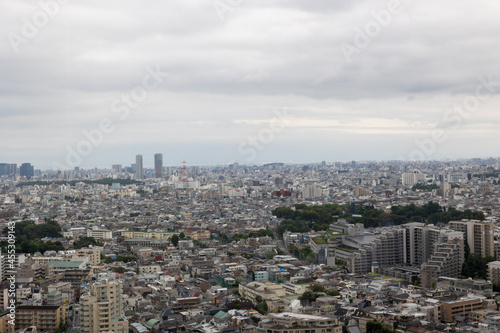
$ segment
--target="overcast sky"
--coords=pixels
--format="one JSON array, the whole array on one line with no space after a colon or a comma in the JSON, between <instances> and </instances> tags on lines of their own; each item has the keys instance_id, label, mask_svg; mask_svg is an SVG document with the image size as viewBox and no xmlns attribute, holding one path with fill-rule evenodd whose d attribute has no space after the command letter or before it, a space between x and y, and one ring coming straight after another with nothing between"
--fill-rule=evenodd
<instances>
[{"instance_id":1,"label":"overcast sky","mask_svg":"<svg viewBox=\"0 0 500 333\"><path fill-rule=\"evenodd\" d=\"M32 162L36 168L67 167L109 167L113 164L131 165L137 153L144 155L144 167L152 166L154 153L164 153L164 165L180 165L184 158L188 165L240 163L415 159L499 156L500 48L500 4L499 0L457 1L403 0L399 1L269 0L182 0L176 1L76 0L0 0L0 136L0 162L15 163ZM84 131L95 133L93 144L85 137ZM97 133L100 123L106 131Z\"/></svg>"}]
</instances>

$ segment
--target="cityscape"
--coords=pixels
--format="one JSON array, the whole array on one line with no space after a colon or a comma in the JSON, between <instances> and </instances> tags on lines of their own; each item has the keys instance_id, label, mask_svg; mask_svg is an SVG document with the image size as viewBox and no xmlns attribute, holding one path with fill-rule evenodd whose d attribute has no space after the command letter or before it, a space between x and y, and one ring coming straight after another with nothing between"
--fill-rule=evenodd
<instances>
[{"instance_id":1,"label":"cityscape","mask_svg":"<svg viewBox=\"0 0 500 333\"><path fill-rule=\"evenodd\" d=\"M500 290L500 236L498 198L500 187L500 158L415 162L393 161L326 161L308 164L271 163L250 165L235 163L217 166L191 166L186 160L174 166L165 166L162 152L148 157L138 153L130 166L115 164L106 169L40 170L29 164L0 163L0 217L3 230L1 264L2 289L0 300L4 313L0 318L1 332L24 330L87 332L253 332L286 331L292 321L294 330L316 332L368 332L372 329L398 332L413 331L500 331L500 312L496 303ZM14 314L15 326L9 324Z\"/></svg>"},{"instance_id":2,"label":"cityscape","mask_svg":"<svg viewBox=\"0 0 500 333\"><path fill-rule=\"evenodd\" d=\"M323 0L105 0L0 0L0 163L0 333L500 333L500 147L500 99L500 1Z\"/></svg>"}]
</instances>

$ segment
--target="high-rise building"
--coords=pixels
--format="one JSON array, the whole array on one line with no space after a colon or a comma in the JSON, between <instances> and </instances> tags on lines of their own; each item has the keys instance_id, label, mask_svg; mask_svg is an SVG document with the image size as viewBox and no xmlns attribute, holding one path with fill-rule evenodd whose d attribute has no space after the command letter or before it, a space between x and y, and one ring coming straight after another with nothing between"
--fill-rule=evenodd
<instances>
[{"instance_id":1,"label":"high-rise building","mask_svg":"<svg viewBox=\"0 0 500 333\"><path fill-rule=\"evenodd\" d=\"M128 321L124 314L122 298L122 291L121 282L115 281L101 280L92 285L90 292L81 296L82 311L81 320L81 331L87 333L109 332L122 333L128 332Z\"/></svg>"},{"instance_id":2,"label":"high-rise building","mask_svg":"<svg viewBox=\"0 0 500 333\"><path fill-rule=\"evenodd\" d=\"M9 164L5 163L0 163L0 176L9 175Z\"/></svg>"},{"instance_id":3,"label":"high-rise building","mask_svg":"<svg viewBox=\"0 0 500 333\"><path fill-rule=\"evenodd\" d=\"M113 165L112 166L112 171L115 173L121 173L122 167L120 164L115 164Z\"/></svg>"},{"instance_id":4,"label":"high-rise building","mask_svg":"<svg viewBox=\"0 0 500 333\"><path fill-rule=\"evenodd\" d=\"M451 195L451 187L450 183L446 182L442 182L440 186L439 193L439 195L443 197L447 197Z\"/></svg>"},{"instance_id":5,"label":"high-rise building","mask_svg":"<svg viewBox=\"0 0 500 333\"><path fill-rule=\"evenodd\" d=\"M485 222L477 220L464 220L460 221L451 221L447 224L451 229L463 232L467 241L471 253L479 254L483 257L490 256L495 257L494 232L494 225L489 222Z\"/></svg>"},{"instance_id":6,"label":"high-rise building","mask_svg":"<svg viewBox=\"0 0 500 333\"><path fill-rule=\"evenodd\" d=\"M143 168L143 156L139 154L137 156L136 154L136 159L135 178L137 179L143 179L144 175Z\"/></svg>"},{"instance_id":7,"label":"high-rise building","mask_svg":"<svg viewBox=\"0 0 500 333\"><path fill-rule=\"evenodd\" d=\"M17 166L17 164L8 164L8 175L14 175L18 173Z\"/></svg>"},{"instance_id":8,"label":"high-rise building","mask_svg":"<svg viewBox=\"0 0 500 333\"><path fill-rule=\"evenodd\" d=\"M20 175L30 179L34 176L34 167L29 163L23 163L20 168Z\"/></svg>"},{"instance_id":9,"label":"high-rise building","mask_svg":"<svg viewBox=\"0 0 500 333\"><path fill-rule=\"evenodd\" d=\"M433 244L434 248L432 254L428 260L422 264L420 277L422 286L425 288L434 288L437 282L439 276L443 276L457 278L461 277L461 271L464 260L464 234L461 232L448 230L448 232L440 233L438 240Z\"/></svg>"},{"instance_id":10,"label":"high-rise building","mask_svg":"<svg viewBox=\"0 0 500 333\"><path fill-rule=\"evenodd\" d=\"M17 174L17 164L1 163L0 164L0 176L12 175Z\"/></svg>"},{"instance_id":11,"label":"high-rise building","mask_svg":"<svg viewBox=\"0 0 500 333\"><path fill-rule=\"evenodd\" d=\"M163 155L160 153L158 153L154 155L155 176L155 178L162 178L163 174Z\"/></svg>"}]
</instances>

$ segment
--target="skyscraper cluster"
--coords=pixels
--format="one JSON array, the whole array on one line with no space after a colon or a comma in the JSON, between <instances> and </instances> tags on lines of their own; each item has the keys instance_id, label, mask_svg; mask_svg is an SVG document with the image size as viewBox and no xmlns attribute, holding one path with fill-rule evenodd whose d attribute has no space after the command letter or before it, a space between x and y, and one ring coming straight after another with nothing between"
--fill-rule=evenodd
<instances>
[{"instance_id":1,"label":"skyscraper cluster","mask_svg":"<svg viewBox=\"0 0 500 333\"><path fill-rule=\"evenodd\" d=\"M154 177L157 178L162 178L163 176L163 155L164 154L158 153L154 155ZM144 179L144 178L143 155L140 154L136 155L135 172L135 178L138 179Z\"/></svg>"}]
</instances>

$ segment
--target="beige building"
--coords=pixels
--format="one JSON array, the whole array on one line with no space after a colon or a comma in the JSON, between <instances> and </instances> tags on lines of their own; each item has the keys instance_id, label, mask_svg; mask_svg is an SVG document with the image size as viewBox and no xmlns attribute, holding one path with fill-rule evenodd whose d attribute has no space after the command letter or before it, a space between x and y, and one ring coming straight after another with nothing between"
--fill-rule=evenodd
<instances>
[{"instance_id":1,"label":"beige building","mask_svg":"<svg viewBox=\"0 0 500 333\"><path fill-rule=\"evenodd\" d=\"M273 313L268 315L267 317L270 321L261 321L261 327L265 329L265 333L342 333L342 326L338 324L338 322L336 318L289 312L284 312L282 313Z\"/></svg>"},{"instance_id":2,"label":"beige building","mask_svg":"<svg viewBox=\"0 0 500 333\"><path fill-rule=\"evenodd\" d=\"M487 273L488 279L494 284L500 283L500 261L492 261L494 262L490 262L486 265L488 266Z\"/></svg>"},{"instance_id":3,"label":"beige building","mask_svg":"<svg viewBox=\"0 0 500 333\"><path fill-rule=\"evenodd\" d=\"M256 282L251 282L246 285L240 284L239 287L239 292L242 298L245 298L257 304L256 298L259 296L264 300L278 299L283 296L287 295L287 291L283 287L283 285L279 284L268 283Z\"/></svg>"},{"instance_id":4,"label":"beige building","mask_svg":"<svg viewBox=\"0 0 500 333\"><path fill-rule=\"evenodd\" d=\"M155 239L159 239L168 240L174 235L180 236L178 235L181 233L173 232L156 232L134 231L122 231L122 236L129 239L138 238Z\"/></svg>"},{"instance_id":5,"label":"beige building","mask_svg":"<svg viewBox=\"0 0 500 333\"><path fill-rule=\"evenodd\" d=\"M101 261L101 253L99 249L78 249L80 250L76 250L76 252L73 258L86 257L89 261L92 266L96 266L100 265Z\"/></svg>"},{"instance_id":6,"label":"beige building","mask_svg":"<svg viewBox=\"0 0 500 333\"><path fill-rule=\"evenodd\" d=\"M483 302L484 297L476 296L465 298L453 301L443 301L441 304L441 320L445 322L455 322L454 316L464 316L468 317L469 313L484 309Z\"/></svg>"},{"instance_id":7,"label":"beige building","mask_svg":"<svg viewBox=\"0 0 500 333\"><path fill-rule=\"evenodd\" d=\"M90 293L85 294L81 297L80 302L82 306L81 325L81 331L87 333L94 333L106 331L118 333L124 333L128 332L128 321L124 315L122 299L122 290L121 283L117 281L102 280L92 285Z\"/></svg>"},{"instance_id":8,"label":"beige building","mask_svg":"<svg viewBox=\"0 0 500 333\"><path fill-rule=\"evenodd\" d=\"M100 229L96 226L89 230L87 230L87 237L92 237L97 240L108 240L112 239L112 231L110 230Z\"/></svg>"},{"instance_id":9,"label":"beige building","mask_svg":"<svg viewBox=\"0 0 500 333\"><path fill-rule=\"evenodd\" d=\"M36 326L38 331L49 332L53 332L61 325L65 324L66 317L65 306L37 306L23 305L16 308L15 326L16 330L32 326Z\"/></svg>"},{"instance_id":10,"label":"beige building","mask_svg":"<svg viewBox=\"0 0 500 333\"><path fill-rule=\"evenodd\" d=\"M461 221L449 221L448 226L452 229L458 231L463 232L465 236L470 249L470 253L479 254L483 257L490 256L495 257L494 232L494 225L489 222L485 222L477 220L463 220Z\"/></svg>"},{"instance_id":11,"label":"beige building","mask_svg":"<svg viewBox=\"0 0 500 333\"><path fill-rule=\"evenodd\" d=\"M211 234L209 230L203 229L187 229L183 232L185 232L186 237L191 237L191 239L196 240L208 240L211 238Z\"/></svg>"},{"instance_id":12,"label":"beige building","mask_svg":"<svg viewBox=\"0 0 500 333\"><path fill-rule=\"evenodd\" d=\"M9 313L7 312L2 315L0 315L0 332L5 333L14 333L15 331L15 325L12 325L12 320L8 315Z\"/></svg>"}]
</instances>

